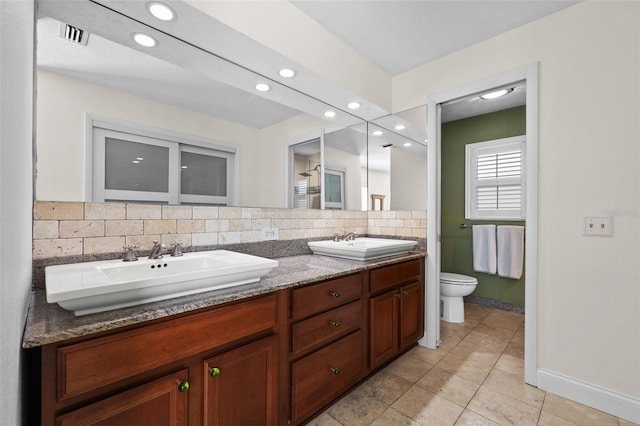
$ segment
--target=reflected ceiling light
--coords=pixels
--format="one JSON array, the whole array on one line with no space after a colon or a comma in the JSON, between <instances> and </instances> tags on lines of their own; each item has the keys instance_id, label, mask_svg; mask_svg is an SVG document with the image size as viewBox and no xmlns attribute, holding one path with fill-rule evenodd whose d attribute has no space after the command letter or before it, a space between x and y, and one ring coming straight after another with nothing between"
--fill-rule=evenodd
<instances>
[{"instance_id":1,"label":"reflected ceiling light","mask_svg":"<svg viewBox=\"0 0 640 426\"><path fill-rule=\"evenodd\" d=\"M136 160L141 161L143 161L145 159L141 157L137 157Z\"/></svg>"},{"instance_id":2,"label":"reflected ceiling light","mask_svg":"<svg viewBox=\"0 0 640 426\"><path fill-rule=\"evenodd\" d=\"M152 2L147 5L148 11L156 18L163 21L172 21L175 19L176 15L173 9L165 4L158 2Z\"/></svg>"},{"instance_id":3,"label":"reflected ceiling light","mask_svg":"<svg viewBox=\"0 0 640 426\"><path fill-rule=\"evenodd\" d=\"M412 143L410 142L406 142L402 145L405 147L413 146L412 145Z\"/></svg>"},{"instance_id":4,"label":"reflected ceiling light","mask_svg":"<svg viewBox=\"0 0 640 426\"><path fill-rule=\"evenodd\" d=\"M377 136L379 136L383 134L384 132L381 130L374 130L372 133L372 135Z\"/></svg>"},{"instance_id":5,"label":"reflected ceiling light","mask_svg":"<svg viewBox=\"0 0 640 426\"><path fill-rule=\"evenodd\" d=\"M255 89L258 91L262 92L266 92L270 90L271 88L268 84L264 83L259 83L255 85Z\"/></svg>"},{"instance_id":6,"label":"reflected ceiling light","mask_svg":"<svg viewBox=\"0 0 640 426\"><path fill-rule=\"evenodd\" d=\"M185 165L183 165L182 164L181 169L186 169L189 167Z\"/></svg>"},{"instance_id":7,"label":"reflected ceiling light","mask_svg":"<svg viewBox=\"0 0 640 426\"><path fill-rule=\"evenodd\" d=\"M332 118L336 116L336 113L333 111L329 110L324 113L324 116L328 118Z\"/></svg>"},{"instance_id":8,"label":"reflected ceiling light","mask_svg":"<svg viewBox=\"0 0 640 426\"><path fill-rule=\"evenodd\" d=\"M157 45L157 41L152 37L148 35L141 33L134 33L133 36L134 41L140 45L144 47L154 47Z\"/></svg>"},{"instance_id":9,"label":"reflected ceiling light","mask_svg":"<svg viewBox=\"0 0 640 426\"><path fill-rule=\"evenodd\" d=\"M141 162L137 160L133 160L132 163L137 164L139 164Z\"/></svg>"},{"instance_id":10,"label":"reflected ceiling light","mask_svg":"<svg viewBox=\"0 0 640 426\"><path fill-rule=\"evenodd\" d=\"M279 70L279 75L284 78L291 78L295 76L296 74L296 72L292 69L287 68L283 68Z\"/></svg>"},{"instance_id":11,"label":"reflected ceiling light","mask_svg":"<svg viewBox=\"0 0 640 426\"><path fill-rule=\"evenodd\" d=\"M349 109L354 110L360 108L361 104L358 102L353 101L355 102L350 102L347 106Z\"/></svg>"},{"instance_id":12,"label":"reflected ceiling light","mask_svg":"<svg viewBox=\"0 0 640 426\"><path fill-rule=\"evenodd\" d=\"M485 100L489 100L498 98L510 93L513 91L513 87L509 89L503 89L491 92L485 94L480 96L481 99Z\"/></svg>"},{"instance_id":13,"label":"reflected ceiling light","mask_svg":"<svg viewBox=\"0 0 640 426\"><path fill-rule=\"evenodd\" d=\"M395 126L395 129L398 130L403 130L407 127L406 126L402 124L399 124Z\"/></svg>"}]
</instances>

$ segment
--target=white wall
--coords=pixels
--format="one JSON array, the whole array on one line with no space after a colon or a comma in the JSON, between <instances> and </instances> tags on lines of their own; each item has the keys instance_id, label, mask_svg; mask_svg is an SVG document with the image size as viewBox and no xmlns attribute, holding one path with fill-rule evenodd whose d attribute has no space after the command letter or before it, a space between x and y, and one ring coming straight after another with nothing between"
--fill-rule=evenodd
<instances>
[{"instance_id":1,"label":"white wall","mask_svg":"<svg viewBox=\"0 0 640 426\"><path fill-rule=\"evenodd\" d=\"M32 151L32 102L34 23L34 5L32 1L0 1L0 112L0 343L0 380L3 390L0 400L0 425L18 425L22 423L23 386L21 349L22 337L31 285Z\"/></svg>"},{"instance_id":2,"label":"white wall","mask_svg":"<svg viewBox=\"0 0 640 426\"><path fill-rule=\"evenodd\" d=\"M38 71L37 120L37 150L38 154L36 192L36 198L40 200L73 201L84 201L85 147L85 118L87 113L149 126L222 142L230 142L241 145L241 184L240 205L258 205L260 193L254 189L261 179L255 167L259 153L259 131L253 128L125 93L46 71Z\"/></svg>"},{"instance_id":3,"label":"white wall","mask_svg":"<svg viewBox=\"0 0 640 426\"><path fill-rule=\"evenodd\" d=\"M390 191L393 195L393 202L389 203L389 210L426 210L427 206L427 184L426 155L421 155L399 148L393 147L390 151L390 161L391 165L390 182Z\"/></svg>"},{"instance_id":4,"label":"white wall","mask_svg":"<svg viewBox=\"0 0 640 426\"><path fill-rule=\"evenodd\" d=\"M640 79L640 2L586 1L530 24L398 76L393 81L394 111L424 104L430 95L540 61L539 188L539 251L538 360L540 369L566 376L575 381L628 397L637 405L640 399L640 142L639 116ZM581 224L585 215L614 217L614 238L582 237Z\"/></svg>"}]
</instances>

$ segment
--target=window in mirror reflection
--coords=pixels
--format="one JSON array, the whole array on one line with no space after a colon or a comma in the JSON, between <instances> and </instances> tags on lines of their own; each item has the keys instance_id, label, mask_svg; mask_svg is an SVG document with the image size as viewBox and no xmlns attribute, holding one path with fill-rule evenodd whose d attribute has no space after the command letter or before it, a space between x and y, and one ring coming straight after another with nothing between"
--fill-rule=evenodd
<instances>
[{"instance_id":1,"label":"window in mirror reflection","mask_svg":"<svg viewBox=\"0 0 640 426\"><path fill-rule=\"evenodd\" d=\"M345 173L342 171L336 171L327 169L325 172L325 209L338 209L343 210L345 209L343 193L344 195L344 177Z\"/></svg>"},{"instance_id":2,"label":"window in mirror reflection","mask_svg":"<svg viewBox=\"0 0 640 426\"><path fill-rule=\"evenodd\" d=\"M230 205L232 201L234 157L236 153L186 144L166 138L152 137L99 127L93 127L93 201L100 202L105 201L182 204Z\"/></svg>"}]
</instances>

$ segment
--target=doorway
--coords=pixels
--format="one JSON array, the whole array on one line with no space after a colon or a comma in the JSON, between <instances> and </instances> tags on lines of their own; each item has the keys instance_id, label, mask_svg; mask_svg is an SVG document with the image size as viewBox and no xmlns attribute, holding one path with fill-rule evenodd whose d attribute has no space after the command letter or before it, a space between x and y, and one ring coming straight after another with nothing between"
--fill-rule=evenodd
<instances>
[{"instance_id":1,"label":"doorway","mask_svg":"<svg viewBox=\"0 0 640 426\"><path fill-rule=\"evenodd\" d=\"M429 254L426 258L426 299L425 336L419 344L434 349L438 346L440 339L440 296L441 240L441 136L442 104L519 82L524 82L526 89L526 127L527 149L526 167L527 171L526 204L526 233L525 250L527 254L525 261L525 382L535 386L537 382L537 213L538 206L537 187L538 153L538 63L478 81L428 97L427 103L428 125L428 165L427 188L428 199L427 218L427 250Z\"/></svg>"}]
</instances>

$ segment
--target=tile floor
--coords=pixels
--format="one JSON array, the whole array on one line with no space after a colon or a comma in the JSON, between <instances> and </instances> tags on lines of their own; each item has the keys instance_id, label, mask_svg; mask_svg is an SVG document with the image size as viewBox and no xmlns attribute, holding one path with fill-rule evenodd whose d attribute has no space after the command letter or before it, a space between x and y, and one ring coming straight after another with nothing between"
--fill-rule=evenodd
<instances>
[{"instance_id":1,"label":"tile floor","mask_svg":"<svg viewBox=\"0 0 640 426\"><path fill-rule=\"evenodd\" d=\"M416 347L369 379L309 423L316 426L341 426L372 425L385 426L518 425L563 426L567 425L630 426L634 424L525 384L523 380L524 315L465 303L465 324L442 323L441 332L442 345L436 350Z\"/></svg>"}]
</instances>

